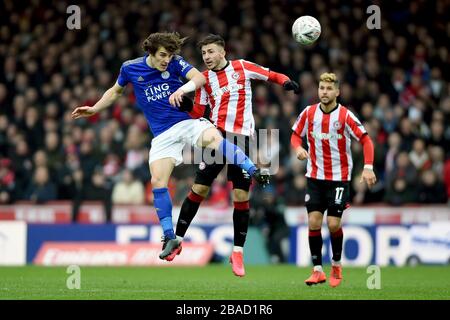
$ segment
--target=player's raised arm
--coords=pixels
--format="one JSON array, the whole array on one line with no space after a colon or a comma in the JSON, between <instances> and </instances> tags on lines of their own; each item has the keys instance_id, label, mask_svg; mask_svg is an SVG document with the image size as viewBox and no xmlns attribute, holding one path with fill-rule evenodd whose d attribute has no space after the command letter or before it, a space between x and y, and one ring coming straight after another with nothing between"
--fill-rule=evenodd
<instances>
[{"instance_id":1,"label":"player's raised arm","mask_svg":"<svg viewBox=\"0 0 450 320\"><path fill-rule=\"evenodd\" d=\"M122 94L125 88L116 83L115 85L106 91L98 102L93 106L84 106L78 107L73 111L71 115L73 119L77 119L83 117L87 117L91 116L108 107L114 103Z\"/></svg>"},{"instance_id":2,"label":"player's raised arm","mask_svg":"<svg viewBox=\"0 0 450 320\"><path fill-rule=\"evenodd\" d=\"M291 80L287 75L280 73L274 71L251 62L245 60L241 60L244 68L247 73L251 79L255 79L267 81L277 84L281 86L287 91L293 90L295 94L299 94L301 91L299 84L295 81Z\"/></svg>"},{"instance_id":3,"label":"player's raised arm","mask_svg":"<svg viewBox=\"0 0 450 320\"><path fill-rule=\"evenodd\" d=\"M201 87L206 83L206 79L203 74L196 69L197 68L192 68L186 75L186 77L189 81L172 94L169 98L170 104L174 106L180 107L183 99L183 95L187 93L192 92Z\"/></svg>"}]
</instances>

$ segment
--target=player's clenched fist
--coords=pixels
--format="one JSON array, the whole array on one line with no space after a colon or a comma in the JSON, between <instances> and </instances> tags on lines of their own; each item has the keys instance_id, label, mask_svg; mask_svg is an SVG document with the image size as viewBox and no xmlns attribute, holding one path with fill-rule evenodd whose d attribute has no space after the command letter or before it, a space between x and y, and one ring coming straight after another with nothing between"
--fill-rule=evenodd
<instances>
[{"instance_id":1,"label":"player's clenched fist","mask_svg":"<svg viewBox=\"0 0 450 320\"><path fill-rule=\"evenodd\" d=\"M87 117L91 116L96 113L95 109L93 107L87 106L81 106L83 107L78 107L73 111L71 115L73 119L77 119L83 117Z\"/></svg>"},{"instance_id":2,"label":"player's clenched fist","mask_svg":"<svg viewBox=\"0 0 450 320\"><path fill-rule=\"evenodd\" d=\"M299 147L296 151L296 155L299 160L304 160L308 158L309 157L308 153L303 147Z\"/></svg>"}]
</instances>

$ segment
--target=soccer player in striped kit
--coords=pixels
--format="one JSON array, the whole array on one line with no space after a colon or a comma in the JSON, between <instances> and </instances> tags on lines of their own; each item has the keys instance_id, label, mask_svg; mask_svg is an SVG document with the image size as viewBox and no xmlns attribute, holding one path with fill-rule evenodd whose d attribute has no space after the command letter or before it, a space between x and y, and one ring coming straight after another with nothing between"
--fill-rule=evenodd
<instances>
[{"instance_id":1,"label":"soccer player in striped kit","mask_svg":"<svg viewBox=\"0 0 450 320\"><path fill-rule=\"evenodd\" d=\"M194 111L203 114L204 107L209 104L211 108L211 119L215 126L225 135L226 139L235 140L248 155L249 151L249 138L254 132L254 120L252 110L252 96L251 83L252 79L268 81L281 85L286 90L292 90L298 95L300 86L286 76L242 59L236 60L226 60L225 41L219 35L209 35L199 42L198 46L201 50L203 60L207 68L203 73L206 79L206 84L196 91L194 107ZM249 191L251 183L250 177L238 167L232 164L228 164L227 169L228 180L233 183L233 192L234 210L233 214L234 236L234 245L230 260L234 274L241 277L245 275L245 271L243 259L243 249L247 234L249 219ZM198 210L200 204L208 194L212 183L226 163L215 163L209 164L204 162L199 165L196 175L195 183L183 203L177 225L176 234L179 239L183 239L187 229ZM170 99L172 104L179 104L184 94L183 90L177 90Z\"/></svg>"},{"instance_id":2,"label":"soccer player in striped kit","mask_svg":"<svg viewBox=\"0 0 450 320\"><path fill-rule=\"evenodd\" d=\"M326 282L326 276L322 268L322 256L321 252L323 244L321 230L323 215L327 210L327 223L331 238L332 252L332 266L329 282L332 287L338 286L342 279L341 252L342 254L343 235L341 220L344 209L348 207L349 197L349 182L351 178L352 165L351 146L351 136L363 145L364 161L364 167L360 183L365 181L370 189L375 183L376 179L373 169L374 148L371 140L363 126L351 111L336 101L339 91L339 81L334 73L323 73L320 77L318 92L320 103L308 106L302 111L292 128L291 145L294 149L299 160L307 159L307 190L305 198L306 207L308 212L309 244L314 267L312 275L304 281L308 285ZM302 139L305 135L308 147L308 151L302 147Z\"/></svg>"}]
</instances>

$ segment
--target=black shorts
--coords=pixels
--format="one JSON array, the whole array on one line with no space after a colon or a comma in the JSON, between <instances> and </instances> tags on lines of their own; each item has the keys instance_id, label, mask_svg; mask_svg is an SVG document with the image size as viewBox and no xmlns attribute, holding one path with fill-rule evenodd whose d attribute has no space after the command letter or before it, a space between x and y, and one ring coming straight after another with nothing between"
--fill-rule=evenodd
<instances>
[{"instance_id":1,"label":"black shorts","mask_svg":"<svg viewBox=\"0 0 450 320\"><path fill-rule=\"evenodd\" d=\"M328 216L342 217L343 212L349 205L350 194L349 193L349 182L343 181L332 181L307 178L306 194L305 199L306 206L308 213L314 211L318 211L324 214L326 210Z\"/></svg>"},{"instance_id":2,"label":"black shorts","mask_svg":"<svg viewBox=\"0 0 450 320\"><path fill-rule=\"evenodd\" d=\"M223 157L219 163L206 164L203 160L198 166L196 173L195 183L207 186L210 186L225 166L227 166L227 179L233 183L233 189L241 189L249 192L252 181L251 176L237 165L227 164L225 157ZM238 145L245 153L248 157L250 152L250 140L248 136L238 135L227 133L226 138L231 142ZM211 155L215 157L215 151L211 151Z\"/></svg>"}]
</instances>

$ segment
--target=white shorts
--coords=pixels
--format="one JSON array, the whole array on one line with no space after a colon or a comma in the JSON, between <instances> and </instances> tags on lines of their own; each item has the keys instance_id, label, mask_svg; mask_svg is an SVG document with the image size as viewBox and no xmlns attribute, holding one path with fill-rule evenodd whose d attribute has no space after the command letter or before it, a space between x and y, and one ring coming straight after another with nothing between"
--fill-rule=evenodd
<instances>
[{"instance_id":1,"label":"white shorts","mask_svg":"<svg viewBox=\"0 0 450 320\"><path fill-rule=\"evenodd\" d=\"M187 119L176 124L156 137L152 139L151 146L149 153L149 164L157 160L165 158L175 158L175 166L177 166L183 162L182 152L185 145L189 144L195 147L196 143L203 131L214 126L211 122L203 118L197 119Z\"/></svg>"}]
</instances>

